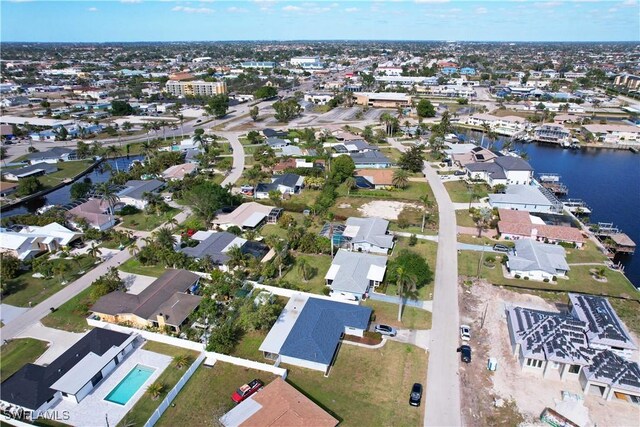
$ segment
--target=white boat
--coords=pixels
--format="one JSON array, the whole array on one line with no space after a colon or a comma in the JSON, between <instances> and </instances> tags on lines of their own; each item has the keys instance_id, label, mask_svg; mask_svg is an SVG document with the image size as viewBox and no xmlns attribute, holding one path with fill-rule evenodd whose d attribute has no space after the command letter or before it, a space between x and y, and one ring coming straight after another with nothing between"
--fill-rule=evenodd
<instances>
[{"instance_id":1,"label":"white boat","mask_svg":"<svg viewBox=\"0 0 640 427\"><path fill-rule=\"evenodd\" d=\"M38 209L37 210L36 212L41 215L53 208L56 206L54 205L46 205Z\"/></svg>"}]
</instances>

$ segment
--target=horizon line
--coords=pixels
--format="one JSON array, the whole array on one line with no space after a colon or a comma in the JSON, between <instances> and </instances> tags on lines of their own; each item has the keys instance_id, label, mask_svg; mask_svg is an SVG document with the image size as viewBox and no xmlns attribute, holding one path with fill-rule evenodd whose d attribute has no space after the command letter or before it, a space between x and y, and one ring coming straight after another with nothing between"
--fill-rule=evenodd
<instances>
[{"instance_id":1,"label":"horizon line","mask_svg":"<svg viewBox=\"0 0 640 427\"><path fill-rule=\"evenodd\" d=\"M217 43L221 42L225 43L234 42L410 42L431 43L435 42L442 43L636 43L640 44L640 40L534 40L461 40L439 39L357 39L342 38L338 39L239 39L217 40L144 40L122 41L117 40L107 41L43 41L7 40L0 41L0 44L25 43L38 44L94 44L123 43Z\"/></svg>"}]
</instances>

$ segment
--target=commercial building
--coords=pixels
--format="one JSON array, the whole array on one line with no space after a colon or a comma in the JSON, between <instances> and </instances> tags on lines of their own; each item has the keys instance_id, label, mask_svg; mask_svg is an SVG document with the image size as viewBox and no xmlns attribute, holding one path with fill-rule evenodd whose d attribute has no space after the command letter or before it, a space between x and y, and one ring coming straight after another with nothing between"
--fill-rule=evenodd
<instances>
[{"instance_id":1,"label":"commercial building","mask_svg":"<svg viewBox=\"0 0 640 427\"><path fill-rule=\"evenodd\" d=\"M354 92L356 104L364 106L387 108L407 107L411 105L411 97L404 93L383 92L379 93L367 92Z\"/></svg>"},{"instance_id":2,"label":"commercial building","mask_svg":"<svg viewBox=\"0 0 640 427\"><path fill-rule=\"evenodd\" d=\"M628 74L623 74L615 77L614 84L617 86L623 86L631 90L640 90L640 76Z\"/></svg>"},{"instance_id":3,"label":"commercial building","mask_svg":"<svg viewBox=\"0 0 640 427\"><path fill-rule=\"evenodd\" d=\"M213 96L227 93L227 86L225 81L216 82L194 81L175 81L171 80L166 82L165 91L175 96Z\"/></svg>"}]
</instances>

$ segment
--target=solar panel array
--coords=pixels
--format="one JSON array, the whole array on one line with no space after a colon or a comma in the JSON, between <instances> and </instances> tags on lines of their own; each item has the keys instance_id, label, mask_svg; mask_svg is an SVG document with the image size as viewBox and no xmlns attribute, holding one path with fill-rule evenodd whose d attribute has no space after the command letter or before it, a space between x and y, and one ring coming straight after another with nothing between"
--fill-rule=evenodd
<instances>
[{"instance_id":1,"label":"solar panel array","mask_svg":"<svg viewBox=\"0 0 640 427\"><path fill-rule=\"evenodd\" d=\"M640 368L636 362L631 362L608 350L601 352L593 358L589 371L595 378L613 385L619 384L628 387L637 388L640 392Z\"/></svg>"},{"instance_id":2,"label":"solar panel array","mask_svg":"<svg viewBox=\"0 0 640 427\"><path fill-rule=\"evenodd\" d=\"M590 331L595 334L598 338L612 340L622 342L627 342L630 340L624 328L620 323L613 309L606 299L600 297L585 295L577 295L573 304L577 303L585 317Z\"/></svg>"}]
</instances>

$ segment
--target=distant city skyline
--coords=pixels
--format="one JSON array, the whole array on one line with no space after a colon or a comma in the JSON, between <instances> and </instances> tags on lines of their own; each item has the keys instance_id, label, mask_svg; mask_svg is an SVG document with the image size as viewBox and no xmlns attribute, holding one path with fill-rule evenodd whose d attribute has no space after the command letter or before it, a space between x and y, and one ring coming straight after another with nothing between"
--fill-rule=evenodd
<instances>
[{"instance_id":1,"label":"distant city skyline","mask_svg":"<svg viewBox=\"0 0 640 427\"><path fill-rule=\"evenodd\" d=\"M639 0L581 0L547 1L520 0L500 1L429 0L345 1L301 1L291 0L213 1L122 0L67 1L1 0L1 41L44 42L225 41L242 40L426 40L541 42L548 41L640 41Z\"/></svg>"}]
</instances>

